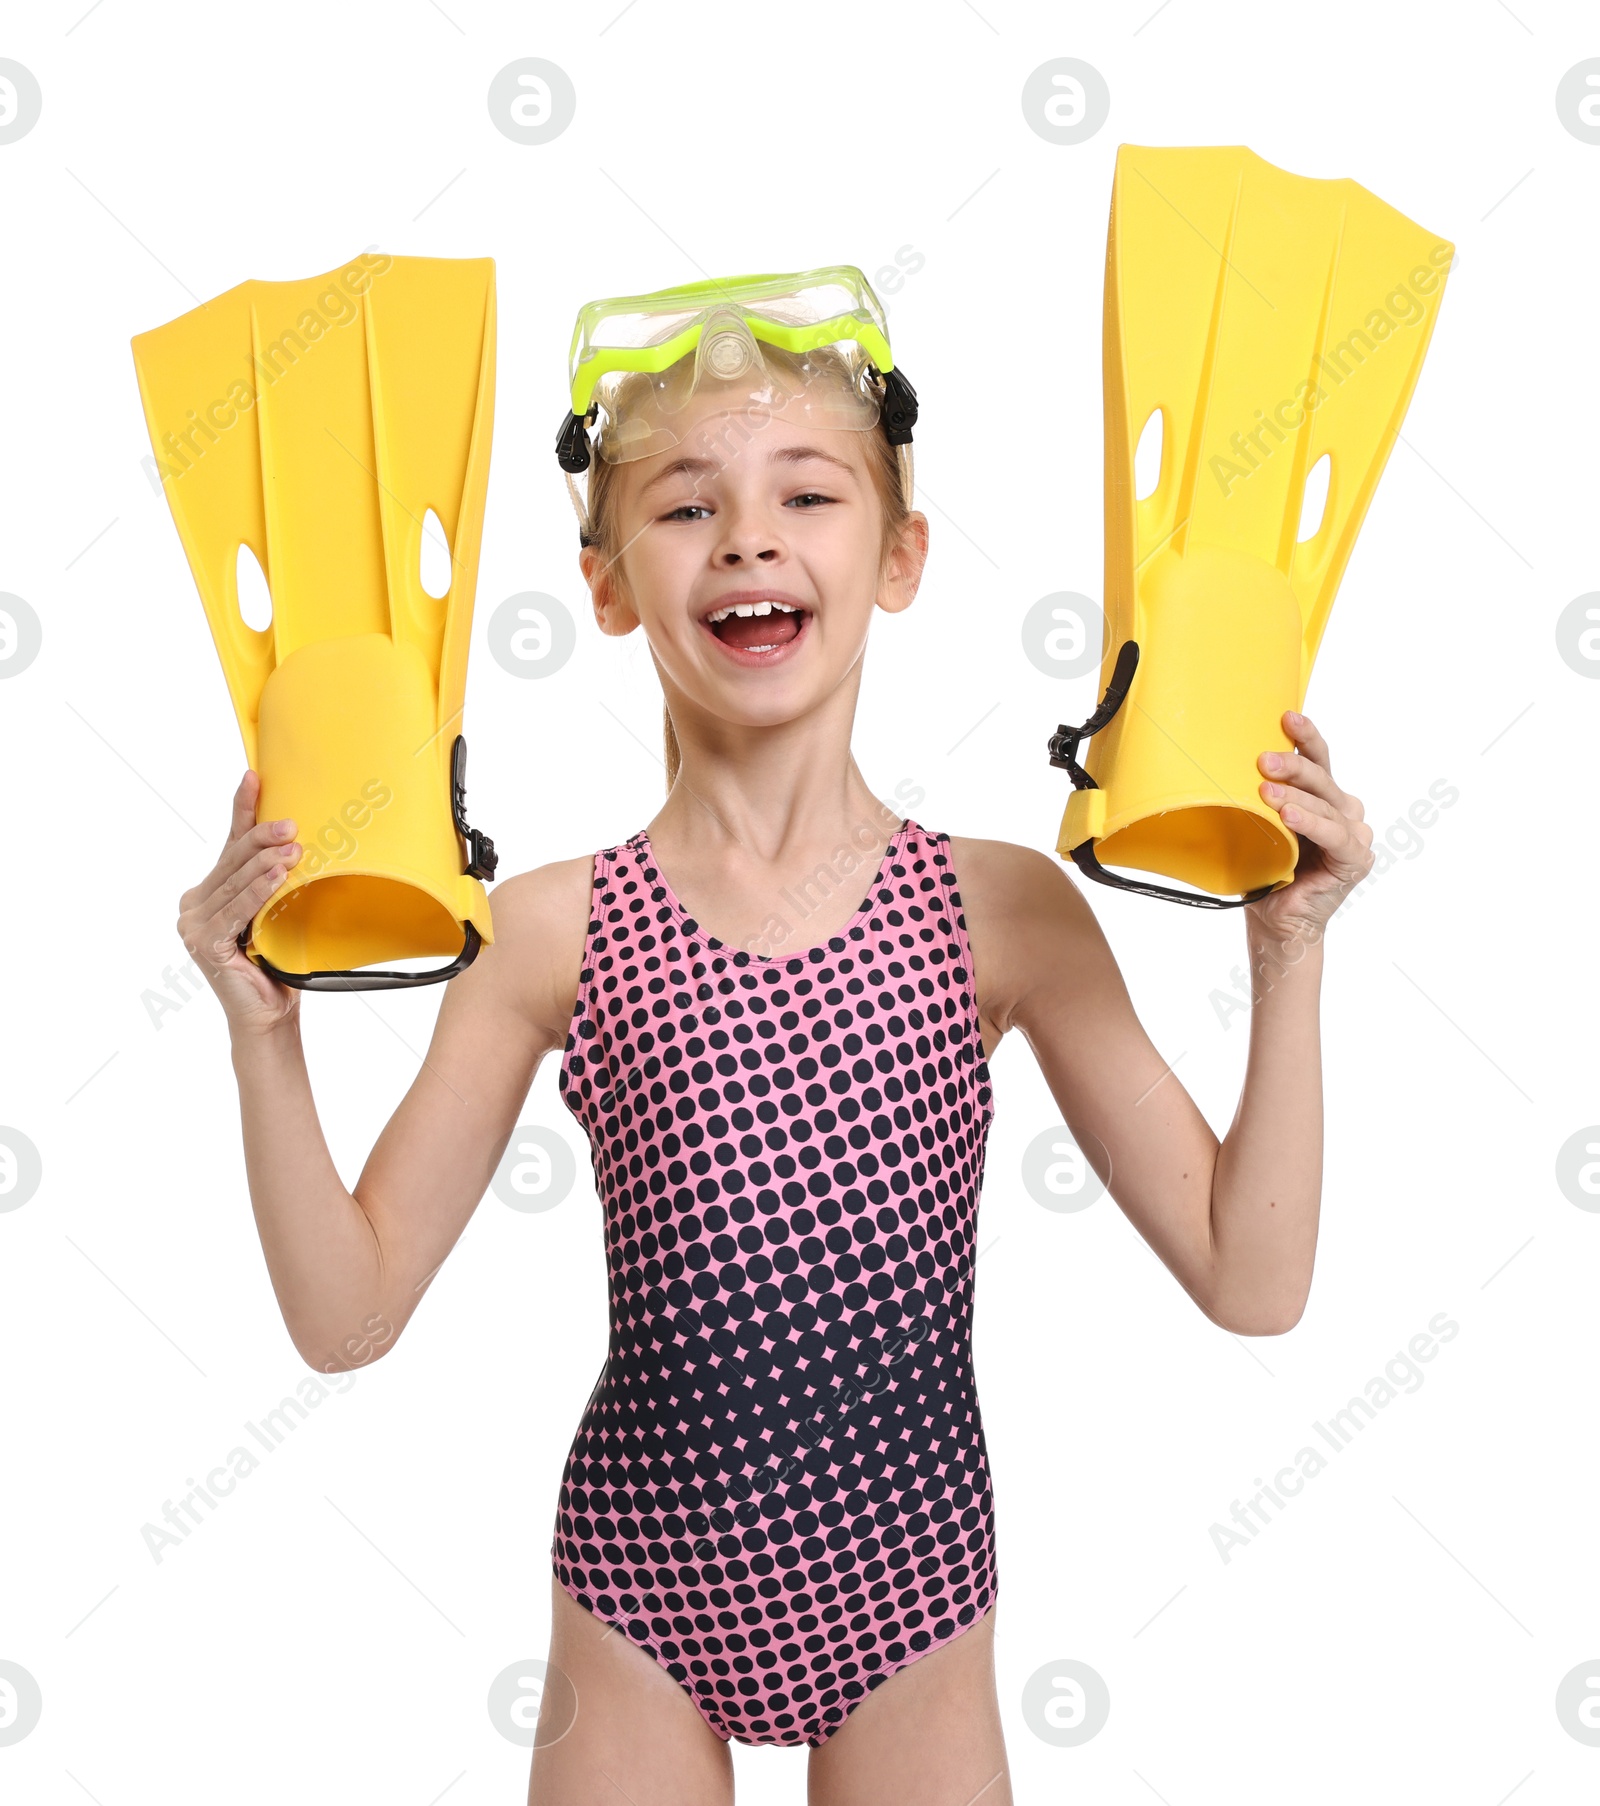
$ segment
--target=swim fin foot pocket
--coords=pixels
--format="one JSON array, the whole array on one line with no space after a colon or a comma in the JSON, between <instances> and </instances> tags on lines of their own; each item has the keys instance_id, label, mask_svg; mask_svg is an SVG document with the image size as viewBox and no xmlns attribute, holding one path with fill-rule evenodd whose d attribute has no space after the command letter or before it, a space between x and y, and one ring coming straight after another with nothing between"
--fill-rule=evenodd
<instances>
[{"instance_id":1,"label":"swim fin foot pocket","mask_svg":"<svg viewBox=\"0 0 1600 1806\"><path fill-rule=\"evenodd\" d=\"M1056 849L1090 879L1140 894L1211 909L1246 905L1292 881L1300 843L1259 793L1259 753L1292 750L1281 717L1303 706L1307 682L1342 573L1410 401L1454 250L1352 181L1294 177L1240 147L1154 148L1123 145L1118 151L1107 245L1103 345L1107 634L1100 705L1081 727L1061 726L1048 742L1050 761L1073 779ZM1146 495L1136 493L1135 453L1159 415L1160 472ZM1327 486L1318 519L1306 503L1325 459ZM1193 891L1123 876L1114 866L1177 880Z\"/></svg>"},{"instance_id":2,"label":"swim fin foot pocket","mask_svg":"<svg viewBox=\"0 0 1600 1806\"><path fill-rule=\"evenodd\" d=\"M461 720L492 431L495 331L493 261L364 255L328 275L298 282L247 282L163 327L134 338L133 349L156 465L216 641L250 764L262 777L257 819L294 818L303 856L239 939L242 949L279 982L307 990L390 989L444 981L465 969L494 935L485 887L498 864L492 840L467 824ZM256 557L271 592L271 623L249 626L238 606L237 561L244 546ZM421 582L423 523L432 518L448 542L449 588L437 598ZM422 970L390 970L382 962L445 956L450 963Z\"/></svg>"}]
</instances>

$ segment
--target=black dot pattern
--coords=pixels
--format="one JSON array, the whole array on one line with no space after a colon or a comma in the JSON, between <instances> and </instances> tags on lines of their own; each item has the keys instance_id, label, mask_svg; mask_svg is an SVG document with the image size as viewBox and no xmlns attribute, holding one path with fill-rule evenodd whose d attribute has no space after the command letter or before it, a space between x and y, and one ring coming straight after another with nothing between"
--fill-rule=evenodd
<instances>
[{"instance_id":1,"label":"black dot pattern","mask_svg":"<svg viewBox=\"0 0 1600 1806\"><path fill-rule=\"evenodd\" d=\"M565 1591L651 1654L685 1688L717 1735L751 1744L821 1745L874 1687L986 1614L996 1592L991 1486L970 1356L976 1219L993 1104L980 1034L966 926L946 836L905 820L888 844L864 904L840 933L800 954L769 959L723 944L699 929L655 867L647 831L598 854L580 988L558 1086L589 1138L604 1220L611 1303L610 1350L567 1457L551 1551Z\"/></svg>"}]
</instances>

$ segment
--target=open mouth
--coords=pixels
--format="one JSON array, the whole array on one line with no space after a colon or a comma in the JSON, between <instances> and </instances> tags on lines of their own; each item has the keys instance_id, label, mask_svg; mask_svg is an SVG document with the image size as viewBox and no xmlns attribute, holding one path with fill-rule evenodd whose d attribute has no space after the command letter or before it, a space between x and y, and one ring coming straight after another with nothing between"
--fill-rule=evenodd
<instances>
[{"instance_id":1,"label":"open mouth","mask_svg":"<svg viewBox=\"0 0 1600 1806\"><path fill-rule=\"evenodd\" d=\"M749 657L771 657L779 655L801 637L809 618L808 611L797 603L775 598L762 598L730 603L712 610L703 619L703 624L720 643L731 651Z\"/></svg>"}]
</instances>

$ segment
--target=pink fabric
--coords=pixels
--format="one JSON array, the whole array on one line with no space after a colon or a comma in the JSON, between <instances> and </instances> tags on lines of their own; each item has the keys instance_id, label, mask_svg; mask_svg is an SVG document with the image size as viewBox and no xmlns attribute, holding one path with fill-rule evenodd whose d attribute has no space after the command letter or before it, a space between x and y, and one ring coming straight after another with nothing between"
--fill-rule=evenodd
<instances>
[{"instance_id":1,"label":"pink fabric","mask_svg":"<svg viewBox=\"0 0 1600 1806\"><path fill-rule=\"evenodd\" d=\"M725 946L700 929L657 869L646 830L595 855L592 919L558 1088L589 1137L604 1221L611 1299L610 1350L567 1457L551 1554L558 1581L583 1606L610 1621L679 1680L717 1735L754 1744L822 1744L866 1694L907 1664L958 1636L992 1607L996 1583L991 1486L970 1357L975 1237L992 1096L981 1040L966 927L946 836L906 819L888 844L856 916L824 944L772 959Z\"/></svg>"}]
</instances>

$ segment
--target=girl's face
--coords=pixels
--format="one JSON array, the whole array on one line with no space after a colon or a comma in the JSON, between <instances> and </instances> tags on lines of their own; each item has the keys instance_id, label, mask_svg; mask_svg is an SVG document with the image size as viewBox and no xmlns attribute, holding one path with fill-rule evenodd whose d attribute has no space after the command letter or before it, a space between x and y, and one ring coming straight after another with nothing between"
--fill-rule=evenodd
<instances>
[{"instance_id":1,"label":"girl's face","mask_svg":"<svg viewBox=\"0 0 1600 1806\"><path fill-rule=\"evenodd\" d=\"M865 432L817 428L781 414L733 414L712 394L693 404L681 442L664 452L620 466L612 495L623 552L610 568L592 547L581 556L602 630L621 635L642 624L665 684L717 718L755 726L793 720L831 692L862 655L874 606L898 612L913 598L926 552L926 517L914 515L880 576L883 512L867 463Z\"/></svg>"}]
</instances>

